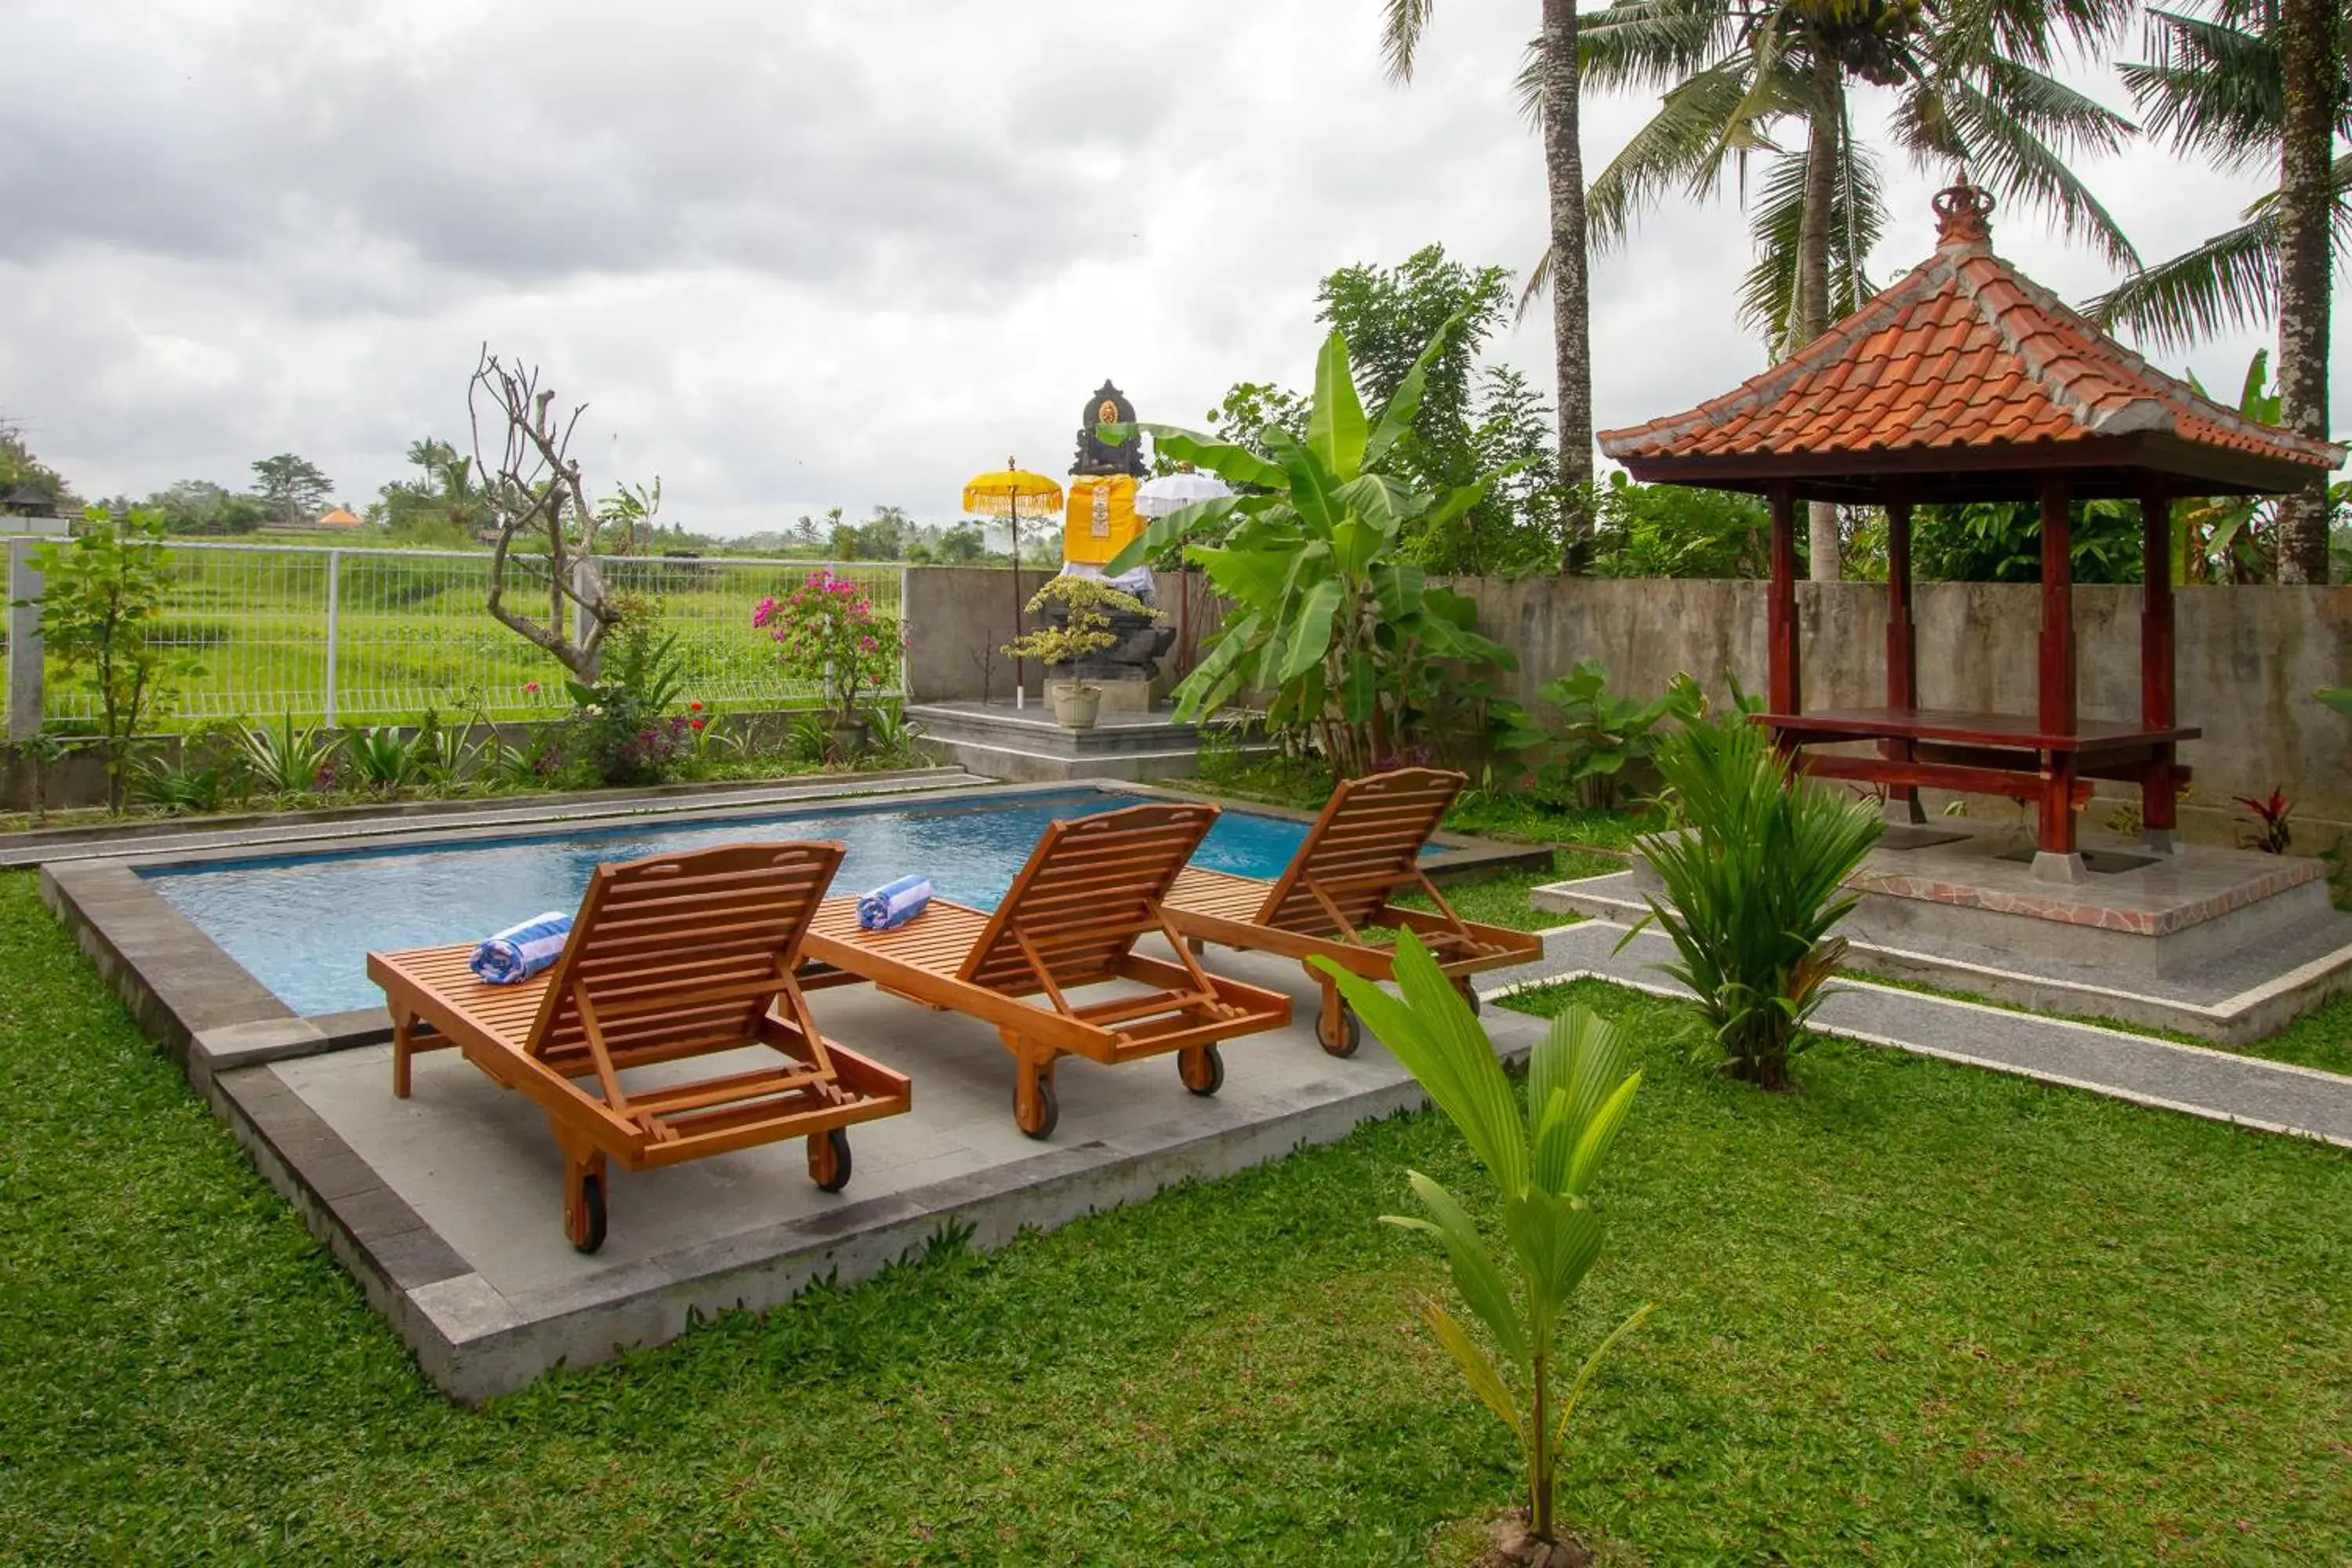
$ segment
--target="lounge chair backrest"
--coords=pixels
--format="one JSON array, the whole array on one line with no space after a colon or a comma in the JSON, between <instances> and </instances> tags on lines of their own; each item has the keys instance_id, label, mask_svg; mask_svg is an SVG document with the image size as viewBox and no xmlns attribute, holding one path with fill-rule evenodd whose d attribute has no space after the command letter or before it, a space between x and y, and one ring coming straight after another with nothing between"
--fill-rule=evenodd
<instances>
[{"instance_id":1,"label":"lounge chair backrest","mask_svg":"<svg viewBox=\"0 0 2352 1568\"><path fill-rule=\"evenodd\" d=\"M974 984L1024 996L1042 989L1024 942L1042 959L1056 984L1069 988L1110 977L1143 932L1161 929L1160 900L1219 816L1217 806L1202 802L1145 805L1052 823L973 946L959 977Z\"/></svg>"},{"instance_id":2,"label":"lounge chair backrest","mask_svg":"<svg viewBox=\"0 0 2352 1568\"><path fill-rule=\"evenodd\" d=\"M1294 858L1271 889L1255 922L1275 929L1318 934L1335 934L1339 926L1326 898L1351 929L1371 922L1399 887L1413 883L1419 853L1467 780L1462 773L1417 767L1381 773L1343 782L1326 804Z\"/></svg>"},{"instance_id":3,"label":"lounge chair backrest","mask_svg":"<svg viewBox=\"0 0 2352 1568\"><path fill-rule=\"evenodd\" d=\"M596 867L530 1038L530 1052L560 1069L590 1060L578 998L585 993L607 1047L615 1056L640 1047L679 1056L747 1039L796 962L802 937L845 850L838 841L740 845Z\"/></svg>"}]
</instances>

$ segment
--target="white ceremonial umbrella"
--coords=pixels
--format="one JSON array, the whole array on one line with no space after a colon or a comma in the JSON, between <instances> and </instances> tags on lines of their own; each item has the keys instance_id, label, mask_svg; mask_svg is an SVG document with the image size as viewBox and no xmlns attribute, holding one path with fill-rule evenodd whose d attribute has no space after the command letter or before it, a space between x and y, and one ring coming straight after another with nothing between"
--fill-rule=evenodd
<instances>
[{"instance_id":1,"label":"white ceremonial umbrella","mask_svg":"<svg viewBox=\"0 0 2352 1568\"><path fill-rule=\"evenodd\" d=\"M1195 471L1190 464L1183 464L1173 473L1154 478L1139 486L1135 499L1136 511L1141 516L1153 519L1167 516L1189 505L1234 494L1233 489L1218 478ZM1190 630L1191 572L1180 574L1180 609L1179 654L1180 674L1189 672L1192 650Z\"/></svg>"},{"instance_id":2,"label":"white ceremonial umbrella","mask_svg":"<svg viewBox=\"0 0 2352 1568\"><path fill-rule=\"evenodd\" d=\"M1233 494L1231 488L1219 479L1192 470L1188 465L1171 474L1151 479L1138 487L1135 498L1136 511L1142 516L1154 519L1172 513L1184 506Z\"/></svg>"}]
</instances>

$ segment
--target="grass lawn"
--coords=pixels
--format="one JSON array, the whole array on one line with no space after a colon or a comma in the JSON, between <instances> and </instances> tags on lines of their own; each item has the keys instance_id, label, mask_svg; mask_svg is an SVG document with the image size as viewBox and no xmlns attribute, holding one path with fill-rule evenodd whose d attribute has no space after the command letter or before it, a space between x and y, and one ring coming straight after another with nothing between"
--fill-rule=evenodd
<instances>
[{"instance_id":1,"label":"grass lawn","mask_svg":"<svg viewBox=\"0 0 2352 1568\"><path fill-rule=\"evenodd\" d=\"M1429 1115L1368 1126L1344 1143L975 1257L950 1248L862 1289L703 1326L677 1346L543 1383L475 1414L444 1403L40 910L28 876L0 879L0 1094L15 1123L0 1161L0 1555L27 1562L248 1560L1419 1563L1438 1524L1510 1498L1508 1444L1412 1321L1406 1299L1444 1286L1428 1250L1375 1218L1401 1206L1403 1166L1478 1192L1459 1140ZM2352 1161L2330 1151L1922 1060L1828 1043L1804 1058L1801 1096L1762 1098L1689 1065L1676 1006L1586 986L1644 1043L1649 1080L1604 1182L1612 1240L1572 1326L1580 1343L1644 1298L1661 1308L1600 1380L1566 1481L1567 1508L1655 1563L2326 1563L2352 1558L2352 1328L2347 1302Z\"/></svg>"}]
</instances>

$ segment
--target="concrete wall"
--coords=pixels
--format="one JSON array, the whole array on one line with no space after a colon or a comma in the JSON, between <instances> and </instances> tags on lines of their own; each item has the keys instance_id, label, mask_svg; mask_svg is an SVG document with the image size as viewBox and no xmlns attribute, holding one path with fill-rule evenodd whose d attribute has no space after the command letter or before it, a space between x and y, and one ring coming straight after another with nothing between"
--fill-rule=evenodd
<instances>
[{"instance_id":1,"label":"concrete wall","mask_svg":"<svg viewBox=\"0 0 2352 1568\"><path fill-rule=\"evenodd\" d=\"M2352 823L2352 721L2312 700L2316 687L2352 684L2352 587L2187 587L2177 591L2177 713L2205 734L2183 751L2196 773L2195 797L2226 823L2231 796L2284 788L2297 801L2297 821ZM1517 696L1588 657L1605 660L1615 685L1646 695L1685 670L1722 697L1732 675L1757 695L1766 687L1766 585L1763 582L1553 579L1509 584L1480 579L1456 583L1480 603L1482 629L1518 651L1522 669L1504 683ZM2032 711L2040 588L2032 584L1921 584L1915 589L1920 699L1925 707ZM1883 703L1885 587L1870 583L1799 585L1804 703L1811 708ZM2139 589L2082 585L2074 593L2080 708L2084 717L2137 719ZM2297 846L2316 852L2328 839L2308 835Z\"/></svg>"},{"instance_id":2,"label":"concrete wall","mask_svg":"<svg viewBox=\"0 0 2352 1568\"><path fill-rule=\"evenodd\" d=\"M1013 637L1014 589L1007 570L973 567L911 567L905 574L904 614L908 630L908 684L910 699L919 701L972 700L982 698L983 650L997 650ZM1195 648L1216 622L1216 609L1203 579L1193 573L1190 632ZM1013 660L998 650L987 661L988 700L1008 701L1013 689ZM1182 589L1178 574L1160 574L1155 580L1159 606L1178 625ZM1055 573L1024 567L1019 574L1019 602L1023 605ZM1025 688L1032 701L1042 697L1042 667L1033 660L1025 662ZM1024 624L1034 627L1035 618L1024 616Z\"/></svg>"}]
</instances>

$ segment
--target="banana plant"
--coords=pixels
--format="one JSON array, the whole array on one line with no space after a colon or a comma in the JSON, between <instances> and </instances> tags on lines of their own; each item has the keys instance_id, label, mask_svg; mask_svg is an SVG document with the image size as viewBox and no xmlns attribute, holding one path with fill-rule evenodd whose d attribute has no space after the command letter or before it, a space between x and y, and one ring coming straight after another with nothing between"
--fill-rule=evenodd
<instances>
[{"instance_id":1,"label":"banana plant","mask_svg":"<svg viewBox=\"0 0 2352 1568\"><path fill-rule=\"evenodd\" d=\"M1491 1352L1441 1304L1425 1302L1422 1316L1481 1400L1512 1432L1522 1450L1533 1538L1554 1542L1556 1475L1572 1416L1596 1370L1612 1348L1654 1310L1645 1303L1622 1322L1585 1358L1564 1390L1559 1387L1559 1330L1567 1303L1601 1255L1604 1226L1589 1192L1629 1113L1641 1082L1615 1026L1580 1004L1556 1018L1531 1054L1523 1113L1489 1039L1465 1001L1412 931L1399 934L1394 962L1398 995L1318 956L1348 1003L1457 1127L1500 1191L1500 1256L1458 1198L1430 1176L1408 1171L1408 1181L1426 1216L1384 1215L1382 1221L1432 1236L1446 1254L1454 1284L1493 1344Z\"/></svg>"},{"instance_id":2,"label":"banana plant","mask_svg":"<svg viewBox=\"0 0 2352 1568\"><path fill-rule=\"evenodd\" d=\"M1449 322L1432 339L1377 419L1368 416L1354 385L1346 339L1336 328L1322 344L1303 440L1270 425L1258 437L1267 455L1175 427L1151 425L1104 427L1107 439L1127 439L1139 428L1152 434L1160 453L1215 474L1245 493L1195 503L1156 521L1106 569L1114 575L1180 544L1233 607L1199 663L1174 692L1177 716L1189 722L1248 693L1265 695L1268 724L1312 731L1335 772L1352 776L1401 752L1413 724L1412 674L1433 658L1516 666L1507 648L1477 634L1471 603L1399 558L1404 523L1426 516L1428 528L1442 527L1467 513L1510 468L1498 469L1441 498L1419 491L1381 467L1409 429L1430 373L1456 323ZM1213 526L1229 529L1219 544L1192 542Z\"/></svg>"}]
</instances>

